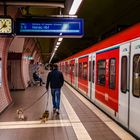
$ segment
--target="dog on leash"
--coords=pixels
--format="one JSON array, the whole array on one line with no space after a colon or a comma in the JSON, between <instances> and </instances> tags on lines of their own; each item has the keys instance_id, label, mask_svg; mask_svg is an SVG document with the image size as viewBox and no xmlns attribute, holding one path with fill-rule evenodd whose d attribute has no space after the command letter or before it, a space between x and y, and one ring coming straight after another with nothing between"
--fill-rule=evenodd
<instances>
[{"instance_id":1,"label":"dog on leash","mask_svg":"<svg viewBox=\"0 0 140 140\"><path fill-rule=\"evenodd\" d=\"M23 109L21 108L16 111L17 112L17 116L19 120L25 120L25 115L24 117Z\"/></svg>"},{"instance_id":2,"label":"dog on leash","mask_svg":"<svg viewBox=\"0 0 140 140\"><path fill-rule=\"evenodd\" d=\"M41 123L45 123L48 119L49 115L49 111L47 109L43 114L41 118L39 119L41 119Z\"/></svg>"}]
</instances>

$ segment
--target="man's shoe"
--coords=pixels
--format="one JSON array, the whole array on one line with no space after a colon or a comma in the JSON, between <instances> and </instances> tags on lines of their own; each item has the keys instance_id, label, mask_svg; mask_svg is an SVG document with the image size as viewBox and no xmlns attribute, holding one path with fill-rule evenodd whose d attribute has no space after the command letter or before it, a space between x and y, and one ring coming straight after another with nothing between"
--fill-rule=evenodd
<instances>
[{"instance_id":1,"label":"man's shoe","mask_svg":"<svg viewBox=\"0 0 140 140\"><path fill-rule=\"evenodd\" d=\"M56 108L53 108L53 112L57 111L56 110Z\"/></svg>"},{"instance_id":2,"label":"man's shoe","mask_svg":"<svg viewBox=\"0 0 140 140\"><path fill-rule=\"evenodd\" d=\"M59 115L59 110L57 108L56 111L57 115Z\"/></svg>"}]
</instances>

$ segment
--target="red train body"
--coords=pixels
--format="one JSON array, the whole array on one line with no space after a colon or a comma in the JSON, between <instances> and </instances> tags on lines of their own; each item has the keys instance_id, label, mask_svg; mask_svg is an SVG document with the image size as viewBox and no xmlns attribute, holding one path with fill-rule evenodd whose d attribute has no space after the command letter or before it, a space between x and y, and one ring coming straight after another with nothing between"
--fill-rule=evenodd
<instances>
[{"instance_id":1,"label":"red train body","mask_svg":"<svg viewBox=\"0 0 140 140\"><path fill-rule=\"evenodd\" d=\"M115 35L92 46L87 49L72 56L60 62L59 61L61 71L64 73L66 81L73 86L89 99L116 120L140 138L140 126L137 124L140 124L140 112L139 108L140 104L140 24L137 24L126 30Z\"/></svg>"}]
</instances>

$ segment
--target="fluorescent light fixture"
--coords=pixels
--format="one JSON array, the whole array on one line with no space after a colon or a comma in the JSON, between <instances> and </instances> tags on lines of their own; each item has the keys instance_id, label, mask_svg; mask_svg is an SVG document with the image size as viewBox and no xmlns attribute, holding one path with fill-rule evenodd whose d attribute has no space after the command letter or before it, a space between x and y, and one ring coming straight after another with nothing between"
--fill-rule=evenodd
<instances>
[{"instance_id":1,"label":"fluorescent light fixture","mask_svg":"<svg viewBox=\"0 0 140 140\"><path fill-rule=\"evenodd\" d=\"M50 63L54 56L56 51L57 51L58 48L61 43L61 41L64 39L60 37L59 39L58 37L58 41L55 47L51 57L49 61L49 63ZM65 25L65 27L66 27L66 26Z\"/></svg>"},{"instance_id":2,"label":"fluorescent light fixture","mask_svg":"<svg viewBox=\"0 0 140 140\"><path fill-rule=\"evenodd\" d=\"M83 0L74 0L70 10L69 13L69 15L75 15L78 9L79 8L82 1Z\"/></svg>"},{"instance_id":3,"label":"fluorescent light fixture","mask_svg":"<svg viewBox=\"0 0 140 140\"><path fill-rule=\"evenodd\" d=\"M61 42L57 42L57 45L60 45Z\"/></svg>"},{"instance_id":4,"label":"fluorescent light fixture","mask_svg":"<svg viewBox=\"0 0 140 140\"><path fill-rule=\"evenodd\" d=\"M58 40L60 43L63 39L64 38L59 38Z\"/></svg>"}]
</instances>

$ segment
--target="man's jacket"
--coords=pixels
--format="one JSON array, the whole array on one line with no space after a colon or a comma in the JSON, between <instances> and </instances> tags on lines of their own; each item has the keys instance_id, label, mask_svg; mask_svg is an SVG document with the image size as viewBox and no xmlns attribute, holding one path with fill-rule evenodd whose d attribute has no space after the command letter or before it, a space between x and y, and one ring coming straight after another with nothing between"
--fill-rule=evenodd
<instances>
[{"instance_id":1,"label":"man's jacket","mask_svg":"<svg viewBox=\"0 0 140 140\"><path fill-rule=\"evenodd\" d=\"M49 73L47 79L46 88L47 90L49 86L49 82L50 84L51 89L57 88L61 88L62 87L64 82L64 78L62 72L61 72L56 69L55 69L50 72Z\"/></svg>"}]
</instances>

